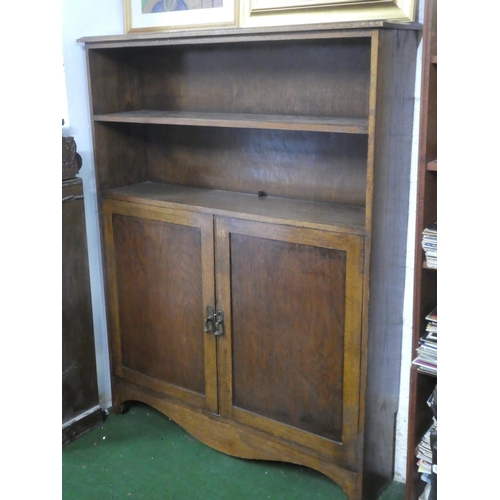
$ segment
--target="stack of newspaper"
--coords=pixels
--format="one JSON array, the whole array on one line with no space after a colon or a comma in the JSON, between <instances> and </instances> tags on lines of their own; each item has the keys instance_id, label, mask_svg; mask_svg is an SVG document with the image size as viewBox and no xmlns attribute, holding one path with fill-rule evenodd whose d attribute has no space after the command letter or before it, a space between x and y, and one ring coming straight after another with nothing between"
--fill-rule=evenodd
<instances>
[{"instance_id":1,"label":"stack of newspaper","mask_svg":"<svg viewBox=\"0 0 500 500\"><path fill-rule=\"evenodd\" d=\"M431 445L431 431L437 427L436 421L433 421L431 426L424 435L417 448L416 452L416 456L418 460L417 464L419 473L427 474L431 474L433 461Z\"/></svg>"},{"instance_id":2,"label":"stack of newspaper","mask_svg":"<svg viewBox=\"0 0 500 500\"><path fill-rule=\"evenodd\" d=\"M427 402L433 413L433 420L432 424L423 437L416 449L415 454L418 460L418 470L421 475L422 481L426 483L424 490L418 500L437 500L437 384Z\"/></svg>"},{"instance_id":3,"label":"stack of newspaper","mask_svg":"<svg viewBox=\"0 0 500 500\"><path fill-rule=\"evenodd\" d=\"M437 305L426 317L427 322L426 331L426 335L420 338L419 345L417 349L417 357L413 360L413 364L418 365L418 370L422 372L433 374L437 374Z\"/></svg>"},{"instance_id":4,"label":"stack of newspaper","mask_svg":"<svg viewBox=\"0 0 500 500\"><path fill-rule=\"evenodd\" d=\"M427 266L433 269L437 269L437 221L426 228L425 228L422 234L422 247L425 253Z\"/></svg>"}]
</instances>

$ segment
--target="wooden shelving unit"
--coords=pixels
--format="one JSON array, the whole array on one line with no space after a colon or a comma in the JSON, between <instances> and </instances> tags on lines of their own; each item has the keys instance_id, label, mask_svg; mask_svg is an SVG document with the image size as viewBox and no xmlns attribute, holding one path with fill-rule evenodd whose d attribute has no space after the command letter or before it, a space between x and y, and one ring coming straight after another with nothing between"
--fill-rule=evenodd
<instances>
[{"instance_id":1,"label":"wooden shelving unit","mask_svg":"<svg viewBox=\"0 0 500 500\"><path fill-rule=\"evenodd\" d=\"M160 410L204 443L226 453L245 458L291 462L316 469L334 480L354 500L375 500L393 479L395 415L398 407L403 296L409 193L415 62L421 25L377 21L314 26L216 30L84 38L90 85L95 164L104 248L114 407L120 412L130 400L142 401Z\"/></svg>"},{"instance_id":2,"label":"wooden shelving unit","mask_svg":"<svg viewBox=\"0 0 500 500\"><path fill-rule=\"evenodd\" d=\"M426 0L424 19L420 121L419 155L415 253L414 306L412 349L412 359L415 358L420 338L425 335L426 322L425 318L437 305L437 269L430 268L426 265L424 252L422 248L422 231L437 220L437 0ZM407 459L406 500L417 500L424 489L425 485L418 470L415 450L423 436L432 423L432 412L426 402L437 384L437 376L420 372L414 364L411 370L410 381Z\"/></svg>"}]
</instances>

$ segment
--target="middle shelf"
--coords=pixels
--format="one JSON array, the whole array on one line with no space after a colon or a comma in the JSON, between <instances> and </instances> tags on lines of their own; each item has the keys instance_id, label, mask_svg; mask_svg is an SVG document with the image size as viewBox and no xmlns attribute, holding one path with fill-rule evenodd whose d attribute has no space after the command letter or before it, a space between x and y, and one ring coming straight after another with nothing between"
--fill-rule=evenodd
<instances>
[{"instance_id":1,"label":"middle shelf","mask_svg":"<svg viewBox=\"0 0 500 500\"><path fill-rule=\"evenodd\" d=\"M322 202L328 207L335 206L359 207L354 209L364 216L366 208L368 172L370 168L369 153L369 135L354 133L325 133L308 130L282 130L271 128L216 126L196 126L191 123L180 126L176 124L159 124L150 120L173 120L162 113L151 118L141 113L117 113L101 115L93 122L97 143L113 144L113 148L103 147L96 156L96 163L100 164L99 182L103 192L149 181L170 185L187 186L204 189L235 193L265 193L269 199L274 198L311 202L311 207L319 207ZM199 119L200 114L188 114L181 114L181 120ZM330 225L330 215L319 216L320 223ZM324 211L327 215L331 210L327 207ZM358 222L345 224L356 226Z\"/></svg>"},{"instance_id":2,"label":"middle shelf","mask_svg":"<svg viewBox=\"0 0 500 500\"><path fill-rule=\"evenodd\" d=\"M94 120L101 122L132 123L168 125L183 125L240 128L270 129L357 134L368 134L368 118L362 118L284 115L266 114L230 113L176 111L144 110L132 111L95 115Z\"/></svg>"}]
</instances>

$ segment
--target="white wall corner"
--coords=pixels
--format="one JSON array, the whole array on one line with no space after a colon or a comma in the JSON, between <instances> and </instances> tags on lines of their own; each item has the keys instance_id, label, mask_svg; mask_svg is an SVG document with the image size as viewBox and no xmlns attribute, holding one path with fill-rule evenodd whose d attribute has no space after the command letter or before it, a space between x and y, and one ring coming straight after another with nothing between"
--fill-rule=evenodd
<instances>
[{"instance_id":1,"label":"white wall corner","mask_svg":"<svg viewBox=\"0 0 500 500\"><path fill-rule=\"evenodd\" d=\"M104 283L101 254L100 234L92 148L92 131L91 127L85 53L84 46L76 41L83 36L124 34L123 0L110 0L106 2L99 0L63 0L62 33L63 65L67 105L67 122L63 130L63 135L75 137L77 149L82 158L82 167L79 174L83 182L84 200L88 247L95 343L98 385L100 405L105 409L111 407L111 393L110 370L104 291Z\"/></svg>"},{"instance_id":2,"label":"white wall corner","mask_svg":"<svg viewBox=\"0 0 500 500\"><path fill-rule=\"evenodd\" d=\"M410 374L412 356L411 347L412 343L413 321L414 285L415 237L417 197L418 158L420 118L421 67L422 63L422 40L420 40L416 60L414 103L413 134L411 163L409 211L407 245L406 270L403 316L400 387L398 413L396 425L395 466L394 479L399 482L406 483L407 446ZM422 23L425 1L419 2L418 21Z\"/></svg>"}]
</instances>

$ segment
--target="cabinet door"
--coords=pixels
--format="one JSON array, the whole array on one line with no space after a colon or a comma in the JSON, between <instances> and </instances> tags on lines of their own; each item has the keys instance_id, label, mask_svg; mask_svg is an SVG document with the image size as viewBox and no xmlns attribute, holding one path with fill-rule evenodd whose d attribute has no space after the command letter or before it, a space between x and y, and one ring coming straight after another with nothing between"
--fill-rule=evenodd
<instances>
[{"instance_id":1,"label":"cabinet door","mask_svg":"<svg viewBox=\"0 0 500 500\"><path fill-rule=\"evenodd\" d=\"M356 462L359 407L361 340L363 239L358 236L294 227L218 217L216 224L217 305L224 311L226 331L219 338L220 369L219 374L221 414L240 422L352 464Z\"/></svg>"},{"instance_id":2,"label":"cabinet door","mask_svg":"<svg viewBox=\"0 0 500 500\"><path fill-rule=\"evenodd\" d=\"M213 412L217 411L215 336L204 334L204 312L208 305L214 305L214 263L213 218L209 215L108 200L105 204L105 235L106 239L111 338L114 374L139 385Z\"/></svg>"}]
</instances>

